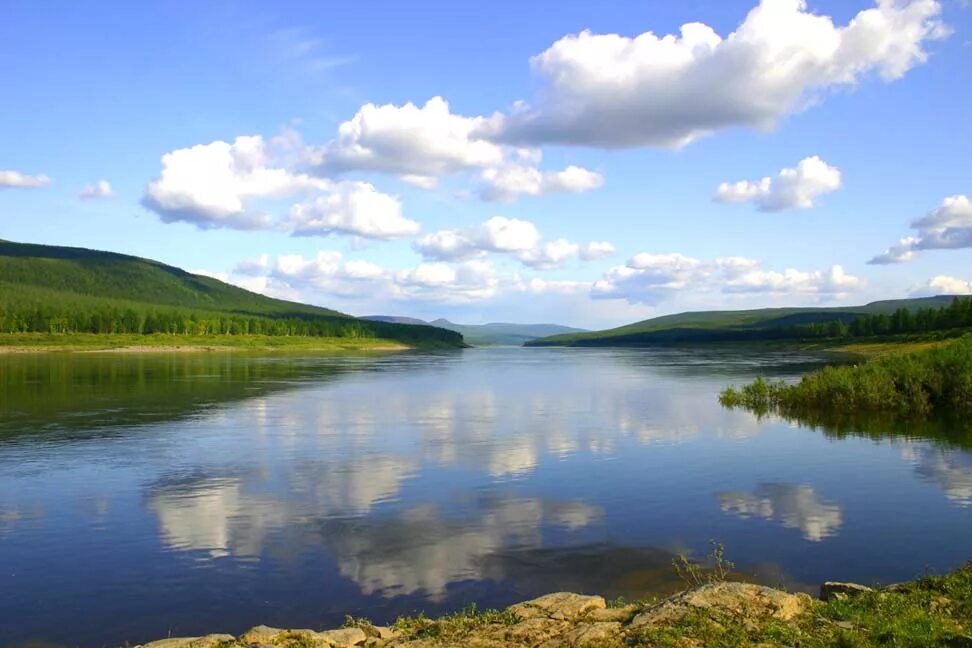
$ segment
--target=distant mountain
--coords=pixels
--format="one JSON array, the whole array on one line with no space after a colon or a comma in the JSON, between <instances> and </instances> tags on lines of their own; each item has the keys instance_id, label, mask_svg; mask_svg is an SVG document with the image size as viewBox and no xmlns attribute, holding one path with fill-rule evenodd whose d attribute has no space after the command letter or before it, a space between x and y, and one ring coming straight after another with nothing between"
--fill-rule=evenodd
<instances>
[{"instance_id":1,"label":"distant mountain","mask_svg":"<svg viewBox=\"0 0 972 648\"><path fill-rule=\"evenodd\" d=\"M413 344L463 345L459 335L433 327L360 320L330 309L266 297L209 277L198 275L155 261L117 253L78 248L18 243L0 240L0 332L57 332L132 333L171 332L208 334L216 332L311 335L342 337L373 337Z\"/></svg>"},{"instance_id":2,"label":"distant mountain","mask_svg":"<svg viewBox=\"0 0 972 648\"><path fill-rule=\"evenodd\" d=\"M416 318L393 316L382 316L379 315L375 316L367 316L360 319L363 319L373 321L399 324L420 325L428 325L428 322Z\"/></svg>"},{"instance_id":3,"label":"distant mountain","mask_svg":"<svg viewBox=\"0 0 972 648\"><path fill-rule=\"evenodd\" d=\"M527 346L628 346L682 343L728 339L750 332L769 330L804 324L838 321L849 322L863 315L890 314L899 309L939 308L950 305L954 298L951 294L932 297L879 301L859 306L837 307L775 308L729 311L703 311L682 313L658 317L612 329L550 336L526 342Z\"/></svg>"},{"instance_id":4,"label":"distant mountain","mask_svg":"<svg viewBox=\"0 0 972 648\"><path fill-rule=\"evenodd\" d=\"M521 345L536 339L554 335L582 333L586 330L553 324L490 323L479 325L471 325L457 324L442 318L427 322L415 318L377 315L363 318L368 320L404 324L425 324L461 333L467 343L477 346L504 345Z\"/></svg>"}]
</instances>

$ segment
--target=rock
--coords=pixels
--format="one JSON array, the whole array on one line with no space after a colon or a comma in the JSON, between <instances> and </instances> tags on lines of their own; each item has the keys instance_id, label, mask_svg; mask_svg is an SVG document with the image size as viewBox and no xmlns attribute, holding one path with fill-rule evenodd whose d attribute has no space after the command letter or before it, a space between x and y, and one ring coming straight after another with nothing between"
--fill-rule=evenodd
<instances>
[{"instance_id":1,"label":"rock","mask_svg":"<svg viewBox=\"0 0 972 648\"><path fill-rule=\"evenodd\" d=\"M337 648L349 648L364 643L368 637L362 629L354 627L355 628L345 628L336 630L332 630L316 633L316 636L324 640L330 646Z\"/></svg>"},{"instance_id":2,"label":"rock","mask_svg":"<svg viewBox=\"0 0 972 648\"><path fill-rule=\"evenodd\" d=\"M385 626L368 626L365 630L366 634L375 637L384 641L389 641L398 637L401 633L397 630L393 628Z\"/></svg>"},{"instance_id":3,"label":"rock","mask_svg":"<svg viewBox=\"0 0 972 648\"><path fill-rule=\"evenodd\" d=\"M794 595L758 585L725 582L707 585L666 599L637 615L631 622L631 627L640 627L648 624L665 623L681 620L692 609L707 609L749 619L762 619L771 618L788 621L805 611L809 607L810 599L807 595Z\"/></svg>"},{"instance_id":4,"label":"rock","mask_svg":"<svg viewBox=\"0 0 972 648\"><path fill-rule=\"evenodd\" d=\"M873 588L854 583L829 581L822 584L820 590L820 599L826 601L830 601L838 595L856 596L864 593L873 592Z\"/></svg>"},{"instance_id":5,"label":"rock","mask_svg":"<svg viewBox=\"0 0 972 648\"><path fill-rule=\"evenodd\" d=\"M534 645L540 644L554 636L558 636L569 630L570 624L565 621L536 616L522 621L509 628L505 633L505 637L508 641Z\"/></svg>"},{"instance_id":6,"label":"rock","mask_svg":"<svg viewBox=\"0 0 972 648\"><path fill-rule=\"evenodd\" d=\"M302 645L320 648L330 648L331 644L320 636L318 632L308 629L281 629L261 625L252 628L238 638L238 642L243 645L262 646L285 645L299 640Z\"/></svg>"},{"instance_id":7,"label":"rock","mask_svg":"<svg viewBox=\"0 0 972 648\"><path fill-rule=\"evenodd\" d=\"M431 640L421 639L415 639L409 640L398 638L400 639L393 640L385 645L391 648L442 648L442 644Z\"/></svg>"},{"instance_id":8,"label":"rock","mask_svg":"<svg viewBox=\"0 0 972 648\"><path fill-rule=\"evenodd\" d=\"M509 643L503 639L498 638L483 637L476 635L465 638L455 645L464 648L508 648ZM442 648L440 645L438 648Z\"/></svg>"},{"instance_id":9,"label":"rock","mask_svg":"<svg viewBox=\"0 0 972 648\"><path fill-rule=\"evenodd\" d=\"M282 629L263 626L256 626L239 637L238 641L241 645L260 646L268 646L289 645L293 643L298 643L309 648L330 648L333 644L322 637L321 633L308 629Z\"/></svg>"},{"instance_id":10,"label":"rock","mask_svg":"<svg viewBox=\"0 0 972 648\"><path fill-rule=\"evenodd\" d=\"M226 634L211 634L200 637L172 638L155 641L145 644L141 648L211 648L225 641L234 641L234 636Z\"/></svg>"},{"instance_id":11,"label":"rock","mask_svg":"<svg viewBox=\"0 0 972 648\"><path fill-rule=\"evenodd\" d=\"M546 595L536 599L511 606L510 610L522 619L528 619L536 617L544 617L561 620L574 620L594 610L607 608L605 600L599 596L588 596L564 592L560 592Z\"/></svg>"},{"instance_id":12,"label":"rock","mask_svg":"<svg viewBox=\"0 0 972 648\"><path fill-rule=\"evenodd\" d=\"M263 625L259 625L252 628L239 637L239 642L245 644L251 644L268 643L274 638L285 631L284 629L274 628Z\"/></svg>"},{"instance_id":13,"label":"rock","mask_svg":"<svg viewBox=\"0 0 972 648\"><path fill-rule=\"evenodd\" d=\"M621 632L621 623L617 622L596 622L592 623L582 623L564 637L571 647L580 647L594 645L603 645L609 641L619 639Z\"/></svg>"},{"instance_id":14,"label":"rock","mask_svg":"<svg viewBox=\"0 0 972 648\"><path fill-rule=\"evenodd\" d=\"M588 617L591 621L606 622L619 622L624 623L630 620L641 608L638 604L630 604L626 606L614 608L596 609L590 612Z\"/></svg>"}]
</instances>

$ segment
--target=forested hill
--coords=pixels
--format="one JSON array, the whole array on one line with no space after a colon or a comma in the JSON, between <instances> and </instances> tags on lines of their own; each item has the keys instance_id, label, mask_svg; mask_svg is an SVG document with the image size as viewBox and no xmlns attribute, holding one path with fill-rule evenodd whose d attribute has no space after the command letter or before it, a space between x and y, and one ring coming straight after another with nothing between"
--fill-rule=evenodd
<instances>
[{"instance_id":1,"label":"forested hill","mask_svg":"<svg viewBox=\"0 0 972 648\"><path fill-rule=\"evenodd\" d=\"M209 277L197 275L151 260L104 251L0 241L0 333L42 332L59 333L131 333L304 335L324 337L380 338L410 343L433 343L448 346L462 345L461 334L434 327L365 321L329 309L266 297Z\"/></svg>"},{"instance_id":2,"label":"forested hill","mask_svg":"<svg viewBox=\"0 0 972 648\"><path fill-rule=\"evenodd\" d=\"M956 296L940 295L923 298L878 301L860 306L762 309L731 311L711 311L689 312L659 317L612 329L585 333L551 336L528 342L527 346L616 346L795 339L835 338L917 332L972 326L972 322L965 323L970 300L960 298L961 308L952 314Z\"/></svg>"}]
</instances>

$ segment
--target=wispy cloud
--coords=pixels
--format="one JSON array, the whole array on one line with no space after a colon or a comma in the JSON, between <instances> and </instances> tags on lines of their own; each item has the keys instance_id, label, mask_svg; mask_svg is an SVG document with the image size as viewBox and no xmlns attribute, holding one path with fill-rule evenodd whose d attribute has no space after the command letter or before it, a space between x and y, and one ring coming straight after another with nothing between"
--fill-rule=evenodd
<instances>
[{"instance_id":1,"label":"wispy cloud","mask_svg":"<svg viewBox=\"0 0 972 648\"><path fill-rule=\"evenodd\" d=\"M308 26L295 26L273 30L266 38L271 55L280 64L309 73L320 73L350 64L356 60L356 55L332 53L327 50L327 42L316 34L315 30Z\"/></svg>"}]
</instances>

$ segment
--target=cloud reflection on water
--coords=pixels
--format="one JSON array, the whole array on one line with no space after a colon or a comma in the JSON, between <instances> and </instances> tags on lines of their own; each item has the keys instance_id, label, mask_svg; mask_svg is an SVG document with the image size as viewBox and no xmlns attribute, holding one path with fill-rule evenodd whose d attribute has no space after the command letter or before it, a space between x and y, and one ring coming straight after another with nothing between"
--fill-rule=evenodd
<instances>
[{"instance_id":1,"label":"cloud reflection on water","mask_svg":"<svg viewBox=\"0 0 972 648\"><path fill-rule=\"evenodd\" d=\"M921 478L938 486L948 500L961 507L972 507L972 454L923 443L907 442L902 445L902 456L915 465L915 473Z\"/></svg>"},{"instance_id":2,"label":"cloud reflection on water","mask_svg":"<svg viewBox=\"0 0 972 648\"><path fill-rule=\"evenodd\" d=\"M431 600L443 599L451 583L513 577L497 565L514 565L511 556L540 555L603 540L603 509L578 499L559 499L501 491L488 495L479 488L450 479L448 493L403 493L409 483L421 484L437 471L458 469L467 480L501 483L530 476L546 461L560 462L584 452L603 460L616 455L626 444L674 446L711 435L722 438L748 438L758 433L761 425L748 413L724 411L706 392L680 391L624 366L619 379L601 383L586 373L563 374L559 388L529 389L499 381L464 383L462 374L453 382L437 376L423 383L383 379L390 374L373 373L370 380L353 380L265 395L235 407L229 416L208 418L222 427L252 426L261 446L247 470L191 468L151 485L145 500L157 518L163 543L176 551L205 551L209 556L245 559L294 556L309 545L323 547L335 557L339 574L355 583L364 595L394 596L421 593ZM619 369L611 363L589 366L590 371ZM544 564L565 567L544 557Z\"/></svg>"},{"instance_id":3,"label":"cloud reflection on water","mask_svg":"<svg viewBox=\"0 0 972 648\"><path fill-rule=\"evenodd\" d=\"M324 546L336 557L340 574L356 583L364 595L391 596L421 592L434 601L444 596L449 583L485 578L485 559L500 552L545 547L544 530L559 528L569 535L600 523L601 509L576 501L548 501L534 497L483 497L464 503L461 511L449 513L441 506L430 504L412 506L395 515L363 515L375 503L398 487L393 476L404 475L402 466L388 471L393 477L377 488L360 477L370 470L395 465L389 457L377 457L359 470L338 469L322 464L305 465L296 474L286 499L263 493L261 475L196 479L158 485L148 496L148 507L157 514L163 541L172 549L206 551L210 557L253 558L280 550L298 553L309 544Z\"/></svg>"},{"instance_id":4,"label":"cloud reflection on water","mask_svg":"<svg viewBox=\"0 0 972 648\"><path fill-rule=\"evenodd\" d=\"M716 493L716 496L723 512L745 519L755 517L769 520L778 519L784 527L800 529L805 539L816 543L837 534L843 523L842 507L836 504L821 502L812 486L805 484L775 483L762 483L752 492L740 491Z\"/></svg>"}]
</instances>

